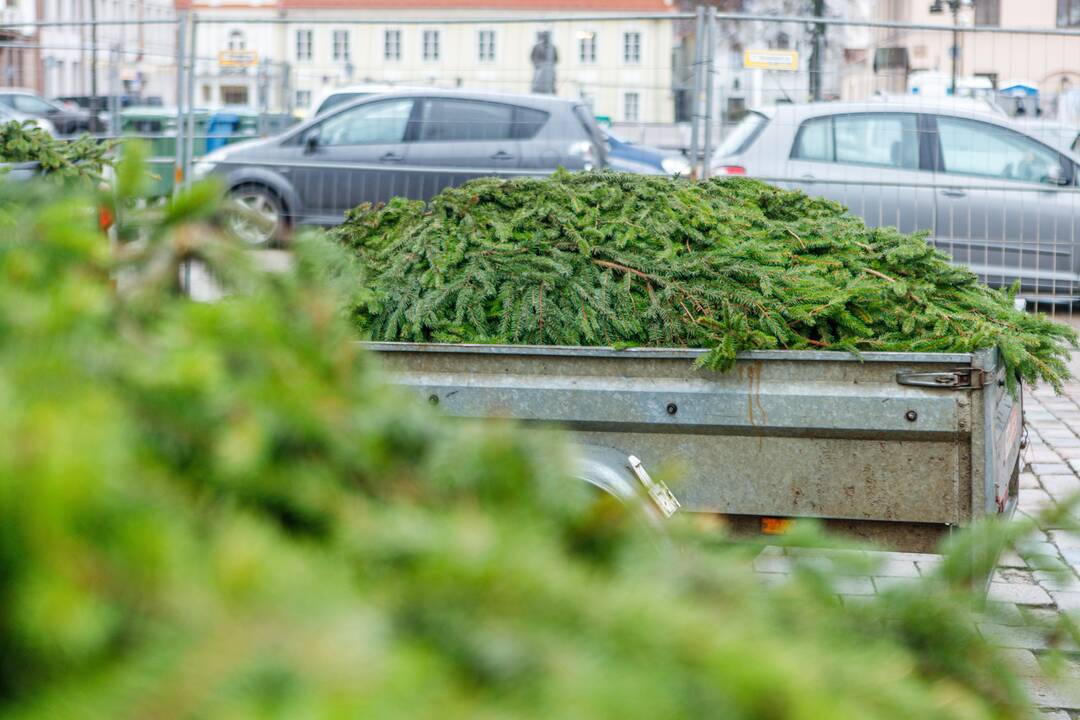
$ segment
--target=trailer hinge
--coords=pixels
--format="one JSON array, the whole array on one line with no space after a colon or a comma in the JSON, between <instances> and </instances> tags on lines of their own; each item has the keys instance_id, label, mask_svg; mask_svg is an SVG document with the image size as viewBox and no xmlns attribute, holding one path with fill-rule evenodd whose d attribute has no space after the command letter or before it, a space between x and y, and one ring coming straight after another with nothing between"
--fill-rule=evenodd
<instances>
[{"instance_id":1,"label":"trailer hinge","mask_svg":"<svg viewBox=\"0 0 1080 720\"><path fill-rule=\"evenodd\" d=\"M991 373L975 368L957 368L949 371L925 372L899 372L896 376L897 383L903 385L959 390L969 390L981 388L984 384L992 379Z\"/></svg>"},{"instance_id":2,"label":"trailer hinge","mask_svg":"<svg viewBox=\"0 0 1080 720\"><path fill-rule=\"evenodd\" d=\"M630 455L628 459L630 467L646 490L652 500L665 517L670 517L682 506L663 482L652 479L636 456Z\"/></svg>"}]
</instances>

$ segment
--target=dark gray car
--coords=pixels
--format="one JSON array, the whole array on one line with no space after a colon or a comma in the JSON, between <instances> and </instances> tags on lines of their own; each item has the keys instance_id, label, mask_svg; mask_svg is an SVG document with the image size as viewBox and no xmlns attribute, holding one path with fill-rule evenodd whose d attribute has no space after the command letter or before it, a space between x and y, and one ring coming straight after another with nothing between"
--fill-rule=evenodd
<instances>
[{"instance_id":1,"label":"dark gray car","mask_svg":"<svg viewBox=\"0 0 1080 720\"><path fill-rule=\"evenodd\" d=\"M1018 279L1025 299L1072 303L1080 298L1080 166L1068 150L1056 148L1026 132L1024 126L971 101L914 97L877 102L787 105L749 114L721 145L712 171L721 174L747 174L839 201L872 226L894 225L904 232L928 231L933 242L993 286L1009 286Z\"/></svg>"},{"instance_id":2,"label":"dark gray car","mask_svg":"<svg viewBox=\"0 0 1080 720\"><path fill-rule=\"evenodd\" d=\"M230 192L266 220L258 231L251 223L238 228L254 242L264 241L287 226L297 224L337 224L346 211L364 202L385 202L396 196L427 200L443 189L482 176L545 175L558 169L581 170L604 166L603 139L590 111L583 103L543 96L482 93L432 89L391 92L370 97L334 109L280 135L268 139L228 146L205 156L194 168L194 177L221 176Z\"/></svg>"}]
</instances>

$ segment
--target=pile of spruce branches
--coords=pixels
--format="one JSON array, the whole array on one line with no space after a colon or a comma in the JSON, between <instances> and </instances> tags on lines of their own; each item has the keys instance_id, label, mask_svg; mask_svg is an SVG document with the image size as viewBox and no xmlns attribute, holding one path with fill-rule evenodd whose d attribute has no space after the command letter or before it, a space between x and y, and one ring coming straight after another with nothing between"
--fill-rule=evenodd
<instances>
[{"instance_id":1,"label":"pile of spruce branches","mask_svg":"<svg viewBox=\"0 0 1080 720\"><path fill-rule=\"evenodd\" d=\"M783 348L860 351L966 352L997 346L1006 365L1030 383L1042 379L1057 388L1069 376L1066 360L1077 333L1044 317L1014 310L1010 293L991 290L917 235L905 235L892 228L870 228L837 204L741 177L703 182L609 173L559 174L547 179L482 179L442 192L429 203L396 199L380 209L361 205L334 234L358 254L366 275L366 289L354 312L358 325L368 338L382 340L528 344L697 347L710 349L701 362L710 368L727 369L742 350Z\"/></svg>"}]
</instances>

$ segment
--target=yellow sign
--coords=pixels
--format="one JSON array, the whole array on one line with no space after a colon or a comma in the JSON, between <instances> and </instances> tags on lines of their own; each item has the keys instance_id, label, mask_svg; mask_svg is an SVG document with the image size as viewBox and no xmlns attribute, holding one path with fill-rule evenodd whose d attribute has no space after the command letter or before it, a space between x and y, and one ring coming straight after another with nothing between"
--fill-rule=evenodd
<instances>
[{"instance_id":1,"label":"yellow sign","mask_svg":"<svg viewBox=\"0 0 1080 720\"><path fill-rule=\"evenodd\" d=\"M781 71L798 71L798 52L793 50L745 50L743 54L743 68L756 68Z\"/></svg>"},{"instance_id":2,"label":"yellow sign","mask_svg":"<svg viewBox=\"0 0 1080 720\"><path fill-rule=\"evenodd\" d=\"M219 66L224 67L251 67L257 64L258 60L257 52L253 50L228 50L219 52Z\"/></svg>"}]
</instances>

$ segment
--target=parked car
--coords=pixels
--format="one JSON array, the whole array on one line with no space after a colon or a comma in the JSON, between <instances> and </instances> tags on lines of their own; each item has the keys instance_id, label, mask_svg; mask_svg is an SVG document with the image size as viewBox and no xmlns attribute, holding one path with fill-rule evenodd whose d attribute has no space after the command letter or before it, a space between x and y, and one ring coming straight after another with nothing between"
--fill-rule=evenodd
<instances>
[{"instance_id":1,"label":"parked car","mask_svg":"<svg viewBox=\"0 0 1080 720\"><path fill-rule=\"evenodd\" d=\"M644 145L638 145L628 141L607 129L601 129L606 142L608 168L613 170L638 174L690 176L690 163L679 153L666 151Z\"/></svg>"},{"instance_id":2,"label":"parked car","mask_svg":"<svg viewBox=\"0 0 1080 720\"><path fill-rule=\"evenodd\" d=\"M238 229L254 242L264 242L290 224L337 224L347 210L365 202L385 202L396 196L427 200L443 189L482 176L546 175L561 167L574 171L605 166L604 140L586 104L542 95L518 95L427 89L421 92L400 91L368 97L336 108L275 137L232 145L206 155L194 168L194 176L220 175L230 193L265 219L259 228L249 223Z\"/></svg>"},{"instance_id":3,"label":"parked car","mask_svg":"<svg viewBox=\"0 0 1080 720\"><path fill-rule=\"evenodd\" d=\"M119 96L66 96L54 98L52 102L68 110L82 110L95 119L98 125L98 131L103 131L109 125L112 106L111 101L115 98L120 110L136 107L163 107L163 99L159 96L117 95Z\"/></svg>"},{"instance_id":4,"label":"parked car","mask_svg":"<svg viewBox=\"0 0 1080 720\"><path fill-rule=\"evenodd\" d=\"M1041 119L1032 119L1014 118L1013 122L1022 131L1060 150L1066 151L1075 155L1080 151L1080 127L1073 125Z\"/></svg>"},{"instance_id":5,"label":"parked car","mask_svg":"<svg viewBox=\"0 0 1080 720\"><path fill-rule=\"evenodd\" d=\"M17 120L35 120L48 130L51 125L51 132L58 136L67 136L90 132L99 132L104 129L93 115L80 109L66 109L43 98L28 90L22 90L5 88L0 90L0 106ZM47 121L47 125L39 121Z\"/></svg>"},{"instance_id":6,"label":"parked car","mask_svg":"<svg viewBox=\"0 0 1080 720\"><path fill-rule=\"evenodd\" d=\"M335 88L326 93L318 103L312 117L324 114L330 110L353 101L384 93L403 90L416 91L423 91L429 88L421 88L398 86L387 84L366 83Z\"/></svg>"},{"instance_id":7,"label":"parked car","mask_svg":"<svg viewBox=\"0 0 1080 720\"><path fill-rule=\"evenodd\" d=\"M1019 279L1023 296L1029 300L1071 302L1080 298L1080 194L1077 190L1080 158L1023 132L1008 118L945 99L916 98L883 102L788 104L749 113L720 145L711 168L715 174L747 174L839 201L872 226L894 225L904 232L929 231L932 242L993 286L1009 286Z\"/></svg>"}]
</instances>

